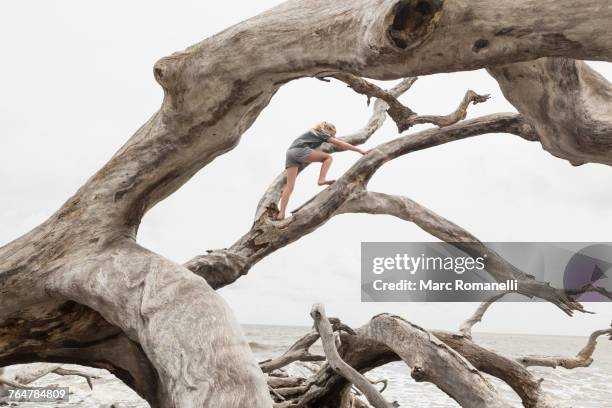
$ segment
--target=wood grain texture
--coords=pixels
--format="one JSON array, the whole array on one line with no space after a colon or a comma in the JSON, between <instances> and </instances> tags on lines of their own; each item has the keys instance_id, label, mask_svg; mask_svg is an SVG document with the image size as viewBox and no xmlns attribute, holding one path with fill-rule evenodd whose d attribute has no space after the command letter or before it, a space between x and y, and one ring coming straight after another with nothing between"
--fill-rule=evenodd
<instances>
[{"instance_id":1,"label":"wood grain texture","mask_svg":"<svg viewBox=\"0 0 612 408\"><path fill-rule=\"evenodd\" d=\"M512 115L491 117L404 137L383 145L352 167L336 184L325 190L287 221L276 225L260 212L252 229L228 250L218 251L181 266L136 244L137 231L143 216L213 160L234 148L280 87L294 79L341 73L376 79L397 79L440 72L469 70L548 57L612 60L612 32L608 29L612 8L603 0L557 0L500 2L489 0L337 0L291 0L159 61L153 67L153 75L164 91L163 104L120 150L45 222L0 249L0 361L4 363L44 361L108 366L155 407L270 407L267 384L227 303L212 289L235 281L260 259L324 224L385 162L408 153L479 134L494 132L526 133L534 138L528 122ZM572 152L581 161L598 156L588 145L585 151ZM542 131L543 143L553 146L551 135ZM539 296L547 294L537 288L526 291ZM127 353L113 355L111 345ZM605 137L590 146L606 145Z\"/></svg>"}]
</instances>

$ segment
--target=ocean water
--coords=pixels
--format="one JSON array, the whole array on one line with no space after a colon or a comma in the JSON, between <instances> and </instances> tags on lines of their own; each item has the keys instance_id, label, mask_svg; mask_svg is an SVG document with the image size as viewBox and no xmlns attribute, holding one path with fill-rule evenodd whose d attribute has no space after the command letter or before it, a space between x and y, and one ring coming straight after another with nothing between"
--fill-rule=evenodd
<instances>
[{"instance_id":1,"label":"ocean water","mask_svg":"<svg viewBox=\"0 0 612 408\"><path fill-rule=\"evenodd\" d=\"M543 387L558 400L560 407L587 408L612 408L612 343L604 337L599 341L594 357L595 361L590 367L571 370L543 368L530 368L537 377L544 378ZM77 377L61 377L51 374L33 384L37 386L57 385L70 387L71 391L70 402L61 404L43 404L48 407L115 408L145 408L149 405L130 389L106 371L67 365L66 368L78 368L99 375L99 379L94 380L94 390L90 391L84 379ZM372 379L388 379L389 385L384 394L389 401L398 401L402 407L421 408L455 408L459 405L432 385L427 383L416 383L411 378L409 369L404 363L397 362L375 369L366 375ZM576 354L586 343L586 337L578 337L475 333L474 338L479 344L508 356L518 356L527 354L558 355L568 356ZM304 327L245 325L244 330L258 361L277 356L284 352L293 342L310 330ZM508 386L495 378L487 376L497 388L499 392L517 407L521 407L518 397ZM40 408L41 404L19 403L17 407L31 408L35 407ZM307 370L299 367L293 367L292 371L307 374ZM322 353L319 344L315 344L313 352Z\"/></svg>"}]
</instances>

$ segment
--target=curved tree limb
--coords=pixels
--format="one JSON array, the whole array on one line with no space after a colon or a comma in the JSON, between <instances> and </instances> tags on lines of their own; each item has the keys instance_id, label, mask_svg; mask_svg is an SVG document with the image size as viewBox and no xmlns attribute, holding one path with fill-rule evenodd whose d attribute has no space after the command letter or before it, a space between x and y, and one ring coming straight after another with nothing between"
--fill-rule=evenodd
<instances>
[{"instance_id":1,"label":"curved tree limb","mask_svg":"<svg viewBox=\"0 0 612 408\"><path fill-rule=\"evenodd\" d=\"M264 373L269 373L275 370L286 366L297 361L308 362L325 361L325 356L314 355L310 353L310 348L320 337L318 331L314 329L299 339L282 355L276 358L264 361L259 363L260 367ZM331 317L329 320L334 332L339 331L343 331L349 333L354 333L352 329L340 321L339 319Z\"/></svg>"},{"instance_id":2,"label":"curved tree limb","mask_svg":"<svg viewBox=\"0 0 612 408\"><path fill-rule=\"evenodd\" d=\"M333 329L326 315L323 304L315 304L312 308L310 314L314 321L316 329L320 336L327 359L331 367L337 372L358 388L375 408L390 408L399 406L396 402L392 403L388 403L376 388L368 380L352 367L342 360L336 348Z\"/></svg>"},{"instance_id":3,"label":"curved tree limb","mask_svg":"<svg viewBox=\"0 0 612 408\"><path fill-rule=\"evenodd\" d=\"M364 144L381 128L385 121L387 116L387 111L389 107L388 103L381 99L377 98L373 105L372 114L365 126L355 132L339 137L342 140L355 146ZM392 88L384 91L389 95L395 98L398 98L407 92L418 79L415 77L409 77L402 80ZM322 150L331 153L338 151L335 146L325 143Z\"/></svg>"},{"instance_id":4,"label":"curved tree limb","mask_svg":"<svg viewBox=\"0 0 612 408\"><path fill-rule=\"evenodd\" d=\"M459 334L442 331L432 331L431 333L466 359L478 370L496 377L505 382L517 393L526 408L558 408L559 404L554 401L543 391L541 386L542 380L534 377L524 366L515 360L502 356L475 343L470 339ZM286 390L295 405L307 407L315 407L325 404L335 405L349 386L344 377L338 375L328 366L324 366L319 372L298 387L294 387ZM361 335L360 328L355 336L342 335L342 345L340 351L342 358L360 372L365 372L374 368L399 359L398 355L393 353L384 345Z\"/></svg>"},{"instance_id":5,"label":"curved tree limb","mask_svg":"<svg viewBox=\"0 0 612 408\"><path fill-rule=\"evenodd\" d=\"M517 279L519 283L518 293L541 298L553 303L570 316L575 311L583 311L584 309L580 303L573 301L569 295L562 290L554 288L546 283L538 282L534 277L519 270L494 251L487 247L469 232L406 197L363 191L353 196L339 209L337 213L362 213L391 215L406 221L412 222L430 234L442 240L475 257L486 255L485 260L485 269L498 281Z\"/></svg>"},{"instance_id":6,"label":"curved tree limb","mask_svg":"<svg viewBox=\"0 0 612 408\"><path fill-rule=\"evenodd\" d=\"M432 333L438 338L469 361L475 368L482 372L498 378L510 386L520 398L525 408L556 408L561 405L556 401L542 389L542 379L538 379L523 366L513 359L505 357L491 350L485 348L475 343L469 338L459 334L442 331L433 331Z\"/></svg>"},{"instance_id":7,"label":"curved tree limb","mask_svg":"<svg viewBox=\"0 0 612 408\"><path fill-rule=\"evenodd\" d=\"M281 85L292 80L315 75L325 69L378 79L395 79L413 75L471 69L547 56L612 60L612 33L606 28L612 12L599 1L544 0L525 7L524 2L410 0L334 1L315 0L307 2L292 0L155 63L153 74L164 91L163 105L98 172L91 177L49 220L0 249L0 328L3 336L21 340L21 344L0 342L0 358L6 361L49 361L59 359L97 364L86 345L78 343L87 353L61 348L47 327L42 340L54 344L54 350L45 350L29 327L45 325L46 310L33 315L30 309L47 302L61 317L62 305L75 303L98 314L107 324L104 329L120 332L120 340L133 342L130 355L143 365L124 364L124 376L144 394L153 407L205 406L228 407L247 403L254 407L268 407L270 402L266 383L229 308L208 284L184 268L135 245L138 228L145 213L177 190L211 161L235 147ZM367 183L372 174L358 167L365 164L375 169L409 149L416 150L445 142L484 131L482 122L469 128L453 128L425 140L416 136L416 144L391 143L373 154L299 212L293 221L272 226L258 218L256 237L247 237L231 252L212 255L232 257L239 266L249 266L268 253L297 239L297 227L306 233L324 223L348 196L338 189ZM50 351L49 355L28 354L22 345L34 343L37 352ZM277 242L277 227L291 232ZM78 331L78 321L62 332ZM140 370L153 380L149 386L143 380ZM216 283L225 284L231 280L224 274ZM96 344L106 347L108 343L96 337ZM113 355L113 365L126 363ZM194 336L176 336L180 332L191 332ZM92 315L84 313L80 318L86 320ZM182 356L178 364L173 355Z\"/></svg>"},{"instance_id":8,"label":"curved tree limb","mask_svg":"<svg viewBox=\"0 0 612 408\"><path fill-rule=\"evenodd\" d=\"M569 161L574 165L580 165L586 163L599 163L612 165L612 84L583 61L564 58L544 58L533 61L497 66L488 68L489 73L497 80L505 96L529 122L533 124L539 136L543 148L553 155Z\"/></svg>"},{"instance_id":9,"label":"curved tree limb","mask_svg":"<svg viewBox=\"0 0 612 408\"><path fill-rule=\"evenodd\" d=\"M480 95L471 90L468 90L456 110L449 114L444 116L428 115L421 115L414 117L409 121L413 124L433 124L439 127L445 127L453 124L465 119L467 115L467 110L470 104L475 104L483 103L490 99L490 95Z\"/></svg>"},{"instance_id":10,"label":"curved tree limb","mask_svg":"<svg viewBox=\"0 0 612 408\"><path fill-rule=\"evenodd\" d=\"M310 353L309 349L319 338L319 334L314 329L312 331L296 341L284 354L276 358L260 362L260 367L264 373L268 373L292 363L296 361L325 361L325 356L314 355Z\"/></svg>"},{"instance_id":11,"label":"curved tree limb","mask_svg":"<svg viewBox=\"0 0 612 408\"><path fill-rule=\"evenodd\" d=\"M367 142L375 132L381 128L385 121L387 116L386 112L389 106L383 99L376 99L373 108L372 115L364 127L350 134L338 137L340 139L355 146L361 145ZM286 173L284 172L277 176L264 193L258 204L255 217L255 220L259 219L266 211L266 209L272 206L276 206L280 198L281 193L286 181ZM417 78L405 78L398 84L391 89L383 92L393 98L397 98L409 90ZM338 151L336 147L330 144L324 144L320 150L330 153Z\"/></svg>"},{"instance_id":12,"label":"curved tree limb","mask_svg":"<svg viewBox=\"0 0 612 408\"><path fill-rule=\"evenodd\" d=\"M411 375L417 382L424 381L431 382L458 402L460 406L473 407L506 407L510 405L500 398L492 387L470 363L427 331L422 328L395 316L384 314L375 317L364 328L363 335L369 337L386 345L413 369Z\"/></svg>"},{"instance_id":13,"label":"curved tree limb","mask_svg":"<svg viewBox=\"0 0 612 408\"><path fill-rule=\"evenodd\" d=\"M568 294L572 296L576 296L581 295L587 293L598 293L607 298L612 300L612 293L603 287L593 285L593 283L587 283L583 288L577 289L567 289Z\"/></svg>"},{"instance_id":14,"label":"curved tree limb","mask_svg":"<svg viewBox=\"0 0 612 408\"><path fill-rule=\"evenodd\" d=\"M461 406L478 407L508 406L506 402L500 399L492 387L470 363L427 331L396 316L384 314L373 317L371 321L357 330L355 336L343 335L339 351L342 359L360 373L401 358L411 369L414 380L431 382L458 402ZM295 401L300 406L311 407L322 406L336 406L333 398L339 398L351 388L343 377L335 375L331 368L324 366L313 378L308 380L305 385L307 391L299 395ZM523 370L519 364L514 363Z\"/></svg>"},{"instance_id":15,"label":"curved tree limb","mask_svg":"<svg viewBox=\"0 0 612 408\"><path fill-rule=\"evenodd\" d=\"M610 336L611 341L612 339L612 328L606 329L593 332L589 337L586 345L579 352L575 357L559 357L537 356L526 356L518 358L517 361L526 367L533 366L552 367L550 368L562 367L566 369L572 369L580 367L587 367L591 365L593 361L592 356L596 348L598 337L606 335Z\"/></svg>"},{"instance_id":16,"label":"curved tree limb","mask_svg":"<svg viewBox=\"0 0 612 408\"><path fill-rule=\"evenodd\" d=\"M484 314L493 303L500 299L508 293L503 293L494 296L487 300L481 303L480 305L473 315L460 325L459 332L464 336L471 339L472 335L472 329L474 325L482 321Z\"/></svg>"},{"instance_id":17,"label":"curved tree limb","mask_svg":"<svg viewBox=\"0 0 612 408\"><path fill-rule=\"evenodd\" d=\"M155 401L159 387L157 374L139 345L126 337L117 327L110 324L96 312L89 308L72 302L57 303L47 302L22 314L27 320L28 324L20 325L13 321L8 321L6 325L0 328L0 366L27 363L34 361L44 361L54 363L72 363L106 369L133 389L141 396L149 401ZM61 364L39 364L18 373L16 381L28 383L56 368Z\"/></svg>"},{"instance_id":18,"label":"curved tree limb","mask_svg":"<svg viewBox=\"0 0 612 408\"><path fill-rule=\"evenodd\" d=\"M237 396L225 387L251 387L250 381L262 382L265 393L258 396L269 400L267 386L246 342L242 344L222 329L226 324L235 324L231 331L241 332L224 303L218 303L212 295L202 296L210 289L205 282L186 270L133 244L129 247L121 246L107 256L89 257L83 265L77 265L53 279L48 285L49 292L55 294L71 293L75 300L72 304L73 312L63 304L57 305L51 320L46 317L48 306L32 311L34 318L21 322L8 320L6 326L0 326L0 365L43 361L89 365L109 369L149 401L152 406L170 407L192 401L214 400L221 397L220 406L226 405L228 399L235 401ZM213 371L218 375L225 371L231 373L231 378L216 385L214 395L196 392L198 382L209 382L210 378L195 365L176 357L191 355L195 349L216 357L200 362L211 366L220 365ZM176 330L184 325L186 331L201 331L199 336L176 336ZM131 320L132 315L123 313L131 308L137 310L142 319ZM91 309L108 311L104 319ZM243 395L251 403L258 395ZM208 313L202 315L191 313L198 308ZM188 381L190 391L180 389ZM253 362L246 365L241 361L244 357ZM183 306L176 299L190 300ZM116 304L122 304L124 309L112 307ZM185 313L183 307L190 307L190 313ZM170 381L170 377L178 378L178 382ZM210 349L206 350L203 344L209 344ZM183 396L172 396L173 391ZM120 333L129 333L131 339ZM66 339L76 339L66 344ZM79 287L89 289L76 291Z\"/></svg>"}]
</instances>

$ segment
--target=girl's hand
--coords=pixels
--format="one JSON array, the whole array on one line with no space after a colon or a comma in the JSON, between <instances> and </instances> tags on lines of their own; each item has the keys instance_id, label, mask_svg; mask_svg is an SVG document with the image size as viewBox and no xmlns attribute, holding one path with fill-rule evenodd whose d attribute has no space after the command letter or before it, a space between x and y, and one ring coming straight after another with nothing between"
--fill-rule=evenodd
<instances>
[{"instance_id":1,"label":"girl's hand","mask_svg":"<svg viewBox=\"0 0 612 408\"><path fill-rule=\"evenodd\" d=\"M358 152L364 156L368 155L371 151L371 150L364 151L364 150L359 149L359 151Z\"/></svg>"}]
</instances>

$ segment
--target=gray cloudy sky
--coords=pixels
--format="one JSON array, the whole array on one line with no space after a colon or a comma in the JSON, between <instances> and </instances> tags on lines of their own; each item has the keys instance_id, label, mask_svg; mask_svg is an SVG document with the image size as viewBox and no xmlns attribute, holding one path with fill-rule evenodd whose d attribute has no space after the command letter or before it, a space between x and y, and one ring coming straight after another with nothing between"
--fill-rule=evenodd
<instances>
[{"instance_id":1,"label":"gray cloudy sky","mask_svg":"<svg viewBox=\"0 0 612 408\"><path fill-rule=\"evenodd\" d=\"M3 57L0 66L0 178L2 185L0 205L0 245L9 242L47 218L96 171L161 104L162 93L152 76L152 65L159 58L186 47L280 2L273 0L219 2L197 1L108 1L102 2L13 0L0 2L0 45ZM370 184L372 190L406 195L464 227L485 241L609 241L612 224L612 169L598 164L575 168L543 151L540 146L509 135L488 135L415 153L386 165ZM283 87L235 150L215 160L175 194L145 216L138 240L144 245L180 263L210 248L226 247L249 228L256 203L268 184L283 169L284 151L293 138L320 119L335 122L341 134L360 128L370 115L364 99L340 84L304 79ZM340 316L350 324L363 324L371 315L384 311L394 312L429 328L453 328L472 311L474 305L438 304L361 304L359 300L359 253L361 241L421 241L433 239L413 225L383 216L349 215L335 218L321 229L259 263L246 278L221 292L243 323L307 325L310 306L315 301L325 302L330 315ZM497 304L492 309L478 330L568 334L582 334L607 326L612 319L610 304L591 305L599 314L568 318L549 304ZM484 71L422 77L402 100L419 113L446 113L454 109L467 88L494 96L490 102L470 108L469 117L513 109L502 96L497 85ZM290 207L294 208L319 190L313 165L299 179ZM330 174L337 177L358 158L352 153L342 153L335 162ZM393 124L389 123L368 143L369 147L398 136ZM612 79L612 64L593 63L605 75Z\"/></svg>"}]
</instances>

